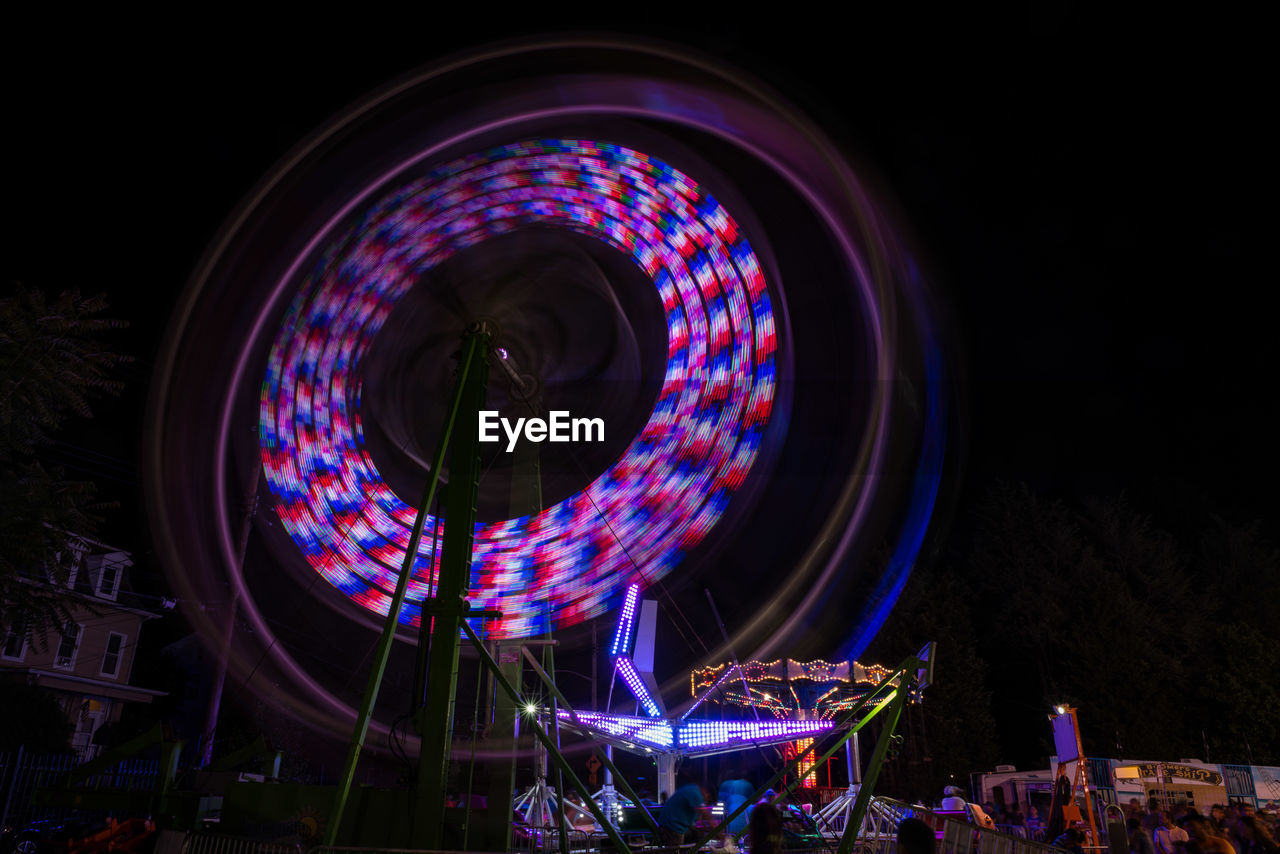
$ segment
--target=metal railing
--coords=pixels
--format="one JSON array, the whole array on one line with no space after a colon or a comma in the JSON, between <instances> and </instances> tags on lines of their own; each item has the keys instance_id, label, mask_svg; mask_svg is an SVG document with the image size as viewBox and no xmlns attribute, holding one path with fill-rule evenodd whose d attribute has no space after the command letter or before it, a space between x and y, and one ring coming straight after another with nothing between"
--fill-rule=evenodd
<instances>
[{"instance_id":1,"label":"metal railing","mask_svg":"<svg viewBox=\"0 0 1280 854\"><path fill-rule=\"evenodd\" d=\"M70 808L44 807L32 805L32 793L39 788L53 788L64 785L70 773L84 763L81 757L71 754L51 754L31 753L21 747L13 753L0 753L0 821L7 825L23 825L34 819L77 815L107 818L112 812L104 810L74 810ZM153 789L160 766L155 759L133 759L124 761L84 781L83 788L126 792Z\"/></svg>"},{"instance_id":2,"label":"metal railing","mask_svg":"<svg viewBox=\"0 0 1280 854\"><path fill-rule=\"evenodd\" d=\"M189 833L184 840L179 854L302 854L303 846L297 843L284 843L264 841L217 834L197 833Z\"/></svg>"},{"instance_id":3,"label":"metal railing","mask_svg":"<svg viewBox=\"0 0 1280 854\"><path fill-rule=\"evenodd\" d=\"M499 852L460 852L451 850L414 849L383 847L369 847L332 845L322 845L307 849L307 854L499 854Z\"/></svg>"},{"instance_id":4,"label":"metal railing","mask_svg":"<svg viewBox=\"0 0 1280 854\"><path fill-rule=\"evenodd\" d=\"M933 828L938 840L935 854L1060 854L1063 850L1024 834L1015 833L1016 828L984 828L951 815L941 815L929 809L884 798L873 797L858 835L859 851L886 854L895 848L897 826L906 818L918 818Z\"/></svg>"},{"instance_id":5,"label":"metal railing","mask_svg":"<svg viewBox=\"0 0 1280 854\"><path fill-rule=\"evenodd\" d=\"M561 837L563 834L570 852L586 852L602 850L601 845L608 837L604 832L579 828L563 831L552 828L524 827L518 825L513 835L512 850L524 854L559 854ZM636 837L632 836L629 842L635 841ZM603 847L609 848L607 841ZM629 835L623 832L624 839Z\"/></svg>"}]
</instances>

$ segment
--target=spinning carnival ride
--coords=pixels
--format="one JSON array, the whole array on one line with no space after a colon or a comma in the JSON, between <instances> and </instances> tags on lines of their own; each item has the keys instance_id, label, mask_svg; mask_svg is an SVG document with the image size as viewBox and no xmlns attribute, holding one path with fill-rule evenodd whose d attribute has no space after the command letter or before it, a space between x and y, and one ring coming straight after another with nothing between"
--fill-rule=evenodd
<instances>
[{"instance_id":1,"label":"spinning carnival ride","mask_svg":"<svg viewBox=\"0 0 1280 854\"><path fill-rule=\"evenodd\" d=\"M153 531L186 616L226 663L229 678L316 730L378 746L390 735L387 709L357 696L375 628L384 627L375 667L403 673L414 646L434 644L423 603L467 620L465 631L508 644L554 631L563 644L583 638L579 627L620 607L633 584L679 596L681 581L731 566L741 593L731 646L762 660L835 623L827 603L839 600L849 656L864 648L894 601L920 548L942 476L946 416L939 335L918 266L835 146L790 106L743 75L671 47L605 40L561 39L491 47L441 62L374 93L301 144L246 198L197 268L168 332L150 402L148 486ZM604 421L600 445L485 446L444 463L449 426L465 434L483 407L514 418L557 410ZM459 584L470 610L444 602L450 539L461 543ZM896 543L887 561L871 562L867 551L889 537ZM491 367L501 382L466 384ZM432 504L437 481L453 511ZM421 675L411 701L425 707Z\"/></svg>"},{"instance_id":2,"label":"spinning carnival ride","mask_svg":"<svg viewBox=\"0 0 1280 854\"><path fill-rule=\"evenodd\" d=\"M854 708L870 691L885 680L892 671L879 665L864 666L855 661L829 662L817 660L803 663L788 659L770 662L750 661L739 664L729 663L696 669L690 675L692 697L723 710L727 707L752 711L758 719L761 711L772 719L817 724L827 724ZM812 760L801 758L798 771L802 786L816 787L817 779ZM803 757L813 741L811 737L790 742L784 756L788 759Z\"/></svg>"}]
</instances>

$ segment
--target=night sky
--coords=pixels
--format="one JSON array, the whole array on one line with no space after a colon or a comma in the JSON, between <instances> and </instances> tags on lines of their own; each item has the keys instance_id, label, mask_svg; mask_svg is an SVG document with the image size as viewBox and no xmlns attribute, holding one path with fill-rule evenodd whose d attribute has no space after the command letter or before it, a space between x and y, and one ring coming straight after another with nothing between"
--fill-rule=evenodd
<instances>
[{"instance_id":1,"label":"night sky","mask_svg":"<svg viewBox=\"0 0 1280 854\"><path fill-rule=\"evenodd\" d=\"M460 22L336 22L328 29L262 31L248 24L149 37L145 25L115 20L67 34L48 22L31 30L8 75L9 280L52 290L106 291L116 315L132 321L123 347L136 356L122 400L101 404L93 430L75 434L64 454L122 502L104 537L146 554L136 466L147 380L167 315L198 257L230 210L277 158L328 116L372 88L449 51L538 29L594 28L640 32L709 49L763 78L819 119L902 214L936 279L958 342L953 374L966 419L952 449L964 460L949 488L960 527L966 505L997 479L1024 480L1046 494L1071 498L1127 492L1138 506L1175 522L1191 507L1261 522L1274 543L1278 530L1273 272L1261 259L1271 240L1271 136L1261 130L1272 107L1257 76L1262 57L1248 42L1249 22L1105 20L1060 4L1051 11L940 19L916 13L855 11L852 22L747 21L742 14L722 25L669 29L653 23L573 19L503 21L487 31Z\"/></svg>"}]
</instances>

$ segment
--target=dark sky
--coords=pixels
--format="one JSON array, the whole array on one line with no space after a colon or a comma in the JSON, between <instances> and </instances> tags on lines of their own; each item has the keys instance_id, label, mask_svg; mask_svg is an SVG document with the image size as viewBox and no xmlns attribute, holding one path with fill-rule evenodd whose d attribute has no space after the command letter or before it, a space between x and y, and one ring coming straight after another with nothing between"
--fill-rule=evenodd
<instances>
[{"instance_id":1,"label":"dark sky","mask_svg":"<svg viewBox=\"0 0 1280 854\"><path fill-rule=\"evenodd\" d=\"M106 290L118 315L132 320L127 347L138 357L125 398L102 406L96 430L76 443L115 459L96 459L87 467L128 505L136 501L134 465L145 383L167 313L200 253L235 203L277 158L330 114L368 90L449 50L541 29L595 27L665 37L711 50L753 71L814 113L892 193L937 276L963 355L955 367L968 418L960 502L996 478L1023 479L1046 492L1071 496L1128 491L1140 506L1162 507L1176 495L1240 518L1276 519L1274 272L1262 263L1262 247L1272 245L1270 163L1274 139L1262 131L1271 104L1258 77L1262 61L1248 21L1116 20L1058 4L1042 12L937 18L923 11L854 11L851 21L751 20L745 12L705 25L672 29L655 22L598 21L565 15L529 22L491 14L482 27L459 20L310 23L306 28L262 30L257 22L200 27L153 21L90 21L71 33L49 20L10 38L23 43L8 61L8 279L51 289ZM142 539L120 520L117 539Z\"/></svg>"}]
</instances>

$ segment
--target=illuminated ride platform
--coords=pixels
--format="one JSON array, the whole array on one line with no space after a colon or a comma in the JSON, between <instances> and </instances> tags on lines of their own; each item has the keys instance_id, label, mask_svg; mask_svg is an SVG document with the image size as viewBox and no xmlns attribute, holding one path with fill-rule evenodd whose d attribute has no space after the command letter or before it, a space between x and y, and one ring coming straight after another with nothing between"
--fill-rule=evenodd
<instances>
[{"instance_id":1,"label":"illuminated ride platform","mask_svg":"<svg viewBox=\"0 0 1280 854\"><path fill-rule=\"evenodd\" d=\"M785 744L785 767L741 807L756 801L761 794L789 778L801 785L815 766L843 746L852 777L848 790L813 817L815 830L828 836L843 838L845 829L859 824L890 737L905 703L918 699L931 678L934 649L930 643L908 662L916 671L907 670L907 662L896 670L849 661L840 663L779 661L769 664L757 662L705 668L694 673L694 686L701 676L704 692L679 717L667 714L652 675L652 629L657 603L648 601L640 608L639 587L634 585L628 590L611 650L616 674L621 676L643 714L625 715L556 709L558 724L595 740L637 754L652 755L658 767L660 791L674 792L676 760ZM880 711L894 709L872 757L867 774L867 792L862 791L856 732ZM767 710L773 719L740 720L693 718L692 713L709 705L751 707L748 696L762 701L754 711ZM597 794L607 816L616 816L616 794L609 783ZM821 759L817 758L816 739L838 732L842 735ZM649 644L637 640L638 624L648 623ZM773 693L785 690L795 704L789 708ZM736 694L728 686L736 676L746 693ZM808 695L814 698L808 709L801 706ZM724 816L719 832L735 816Z\"/></svg>"},{"instance_id":2,"label":"illuminated ride platform","mask_svg":"<svg viewBox=\"0 0 1280 854\"><path fill-rule=\"evenodd\" d=\"M611 650L615 672L635 698L639 714L628 715L557 708L556 713L560 726L607 745L633 753L652 756L657 766L659 792L672 793L675 789L675 769L679 759L714 755L773 745L794 743L798 737L806 738L806 748L813 744L813 738L836 729L835 718L750 720L692 718L705 696L677 717L667 713L652 673L653 624L656 618L656 602L646 600L641 606L639 585L632 585L627 591ZM614 815L614 792L609 782L598 795L606 805L606 814Z\"/></svg>"},{"instance_id":3,"label":"illuminated ride platform","mask_svg":"<svg viewBox=\"0 0 1280 854\"><path fill-rule=\"evenodd\" d=\"M694 710L703 704L723 710L751 711L757 721L765 714L777 722L814 724L833 721L852 708L872 689L890 675L890 669L879 665L865 666L853 660L832 663L825 661L798 662L791 659L781 659L770 662L752 661L740 663L733 662L696 669L691 674L691 694L697 698ZM803 755L812 742L812 735L788 743L783 755L788 759ZM816 786L816 775L812 761L802 761L800 765L801 785L809 789Z\"/></svg>"},{"instance_id":4,"label":"illuminated ride platform","mask_svg":"<svg viewBox=\"0 0 1280 854\"><path fill-rule=\"evenodd\" d=\"M637 629L639 621L639 585L632 585L627 592L611 651L617 673L633 695L643 715L626 715L564 710L557 711L562 724L613 746L634 752L657 754L662 757L699 757L740 750L744 748L792 741L798 736L811 736L831 731L834 727L833 718L818 720L786 719L760 720L697 719L690 716L701 705L701 699L678 717L667 716L651 673L652 650L640 650L640 665L636 663Z\"/></svg>"}]
</instances>

